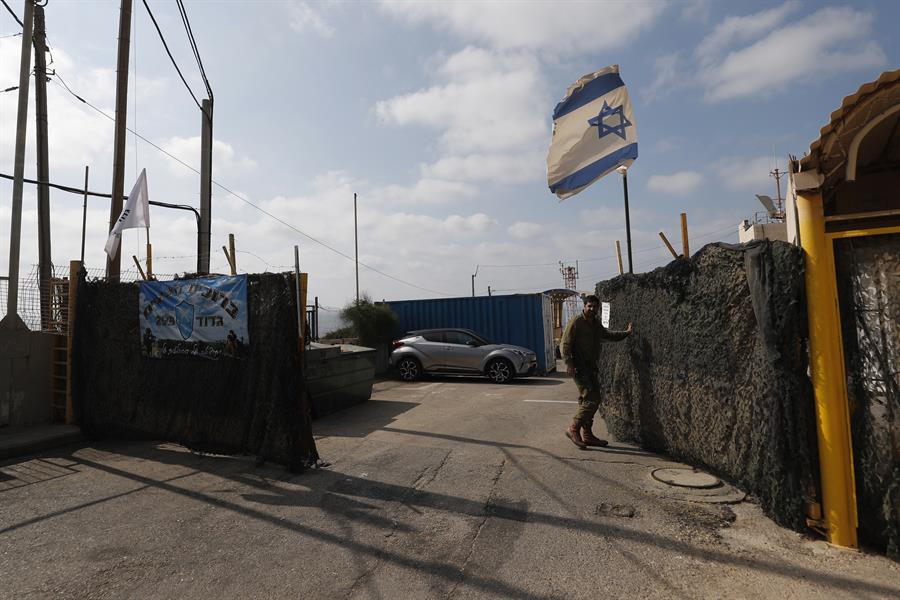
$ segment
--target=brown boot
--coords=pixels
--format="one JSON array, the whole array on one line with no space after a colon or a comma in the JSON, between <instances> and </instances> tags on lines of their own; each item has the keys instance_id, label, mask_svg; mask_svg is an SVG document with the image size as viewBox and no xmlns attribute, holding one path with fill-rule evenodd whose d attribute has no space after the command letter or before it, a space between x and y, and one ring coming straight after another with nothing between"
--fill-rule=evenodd
<instances>
[{"instance_id":1,"label":"brown boot","mask_svg":"<svg viewBox=\"0 0 900 600\"><path fill-rule=\"evenodd\" d=\"M574 443L577 447L581 449L585 449L586 445L580 436L579 429L578 425L573 423L568 429L564 431L567 438Z\"/></svg>"},{"instance_id":2,"label":"brown boot","mask_svg":"<svg viewBox=\"0 0 900 600\"><path fill-rule=\"evenodd\" d=\"M586 446L597 447L604 447L608 445L608 441L603 439L598 438L592 433L591 428L582 426L581 429L581 439Z\"/></svg>"}]
</instances>

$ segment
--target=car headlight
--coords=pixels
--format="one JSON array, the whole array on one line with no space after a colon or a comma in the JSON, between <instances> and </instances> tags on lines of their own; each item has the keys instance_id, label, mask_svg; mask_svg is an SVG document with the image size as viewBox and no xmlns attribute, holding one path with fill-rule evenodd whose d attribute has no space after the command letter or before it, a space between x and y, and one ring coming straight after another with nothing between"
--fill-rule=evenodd
<instances>
[{"instance_id":1,"label":"car headlight","mask_svg":"<svg viewBox=\"0 0 900 600\"><path fill-rule=\"evenodd\" d=\"M523 357L523 358L528 356L528 353L524 351L516 349L511 349L511 351L519 356Z\"/></svg>"}]
</instances>

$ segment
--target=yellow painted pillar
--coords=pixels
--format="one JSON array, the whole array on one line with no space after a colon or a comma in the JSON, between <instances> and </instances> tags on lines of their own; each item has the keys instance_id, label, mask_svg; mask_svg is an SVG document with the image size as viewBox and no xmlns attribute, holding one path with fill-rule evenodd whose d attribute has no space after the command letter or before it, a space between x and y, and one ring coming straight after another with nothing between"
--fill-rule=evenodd
<instances>
[{"instance_id":1,"label":"yellow painted pillar","mask_svg":"<svg viewBox=\"0 0 900 600\"><path fill-rule=\"evenodd\" d=\"M801 245L805 252L806 270L805 276L807 300L810 347L810 368L815 397L824 524L831 544L847 547L857 548L857 524L856 501L849 414L840 327L840 319L832 242L826 238L822 198L818 191L797 191L797 205Z\"/></svg>"}]
</instances>

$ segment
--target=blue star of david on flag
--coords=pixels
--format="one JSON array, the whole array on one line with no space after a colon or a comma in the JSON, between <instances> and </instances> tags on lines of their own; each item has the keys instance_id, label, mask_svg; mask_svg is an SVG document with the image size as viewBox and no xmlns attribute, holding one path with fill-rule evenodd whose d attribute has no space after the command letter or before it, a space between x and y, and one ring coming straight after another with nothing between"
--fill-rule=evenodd
<instances>
[{"instance_id":1,"label":"blue star of david on flag","mask_svg":"<svg viewBox=\"0 0 900 600\"><path fill-rule=\"evenodd\" d=\"M626 139L625 128L633 124L625 117L622 104L612 109L605 100L598 115L588 120L589 125L598 127L598 134L600 139L609 134L615 134L624 140ZM616 125L611 125L606 123L605 119L614 117L619 116L619 123Z\"/></svg>"},{"instance_id":2,"label":"blue star of david on flag","mask_svg":"<svg viewBox=\"0 0 900 600\"><path fill-rule=\"evenodd\" d=\"M569 86L564 97L553 110L553 132L547 159L547 180L550 191L562 200L577 194L599 179L621 167L630 167L638 155L638 141L637 128L631 102L617 65L612 65L581 77Z\"/></svg>"}]
</instances>

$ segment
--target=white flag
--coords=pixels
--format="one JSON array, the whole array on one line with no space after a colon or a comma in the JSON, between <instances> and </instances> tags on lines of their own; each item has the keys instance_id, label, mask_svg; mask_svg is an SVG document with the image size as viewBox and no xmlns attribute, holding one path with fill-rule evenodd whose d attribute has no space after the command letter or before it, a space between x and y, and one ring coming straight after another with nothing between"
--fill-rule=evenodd
<instances>
[{"instance_id":1,"label":"white flag","mask_svg":"<svg viewBox=\"0 0 900 600\"><path fill-rule=\"evenodd\" d=\"M116 253L121 239L121 231L125 229L143 227L149 227L149 201L146 177L146 169L143 168L131 192L128 196L124 207L119 217L111 231L105 247L106 252L111 259Z\"/></svg>"},{"instance_id":2,"label":"white flag","mask_svg":"<svg viewBox=\"0 0 900 600\"><path fill-rule=\"evenodd\" d=\"M554 128L547 161L548 188L561 200L573 196L601 177L621 166L629 167L638 156L637 135L631 104L625 85L619 74L618 65L613 65L582 77L567 89L565 98L556 106L553 116Z\"/></svg>"}]
</instances>

